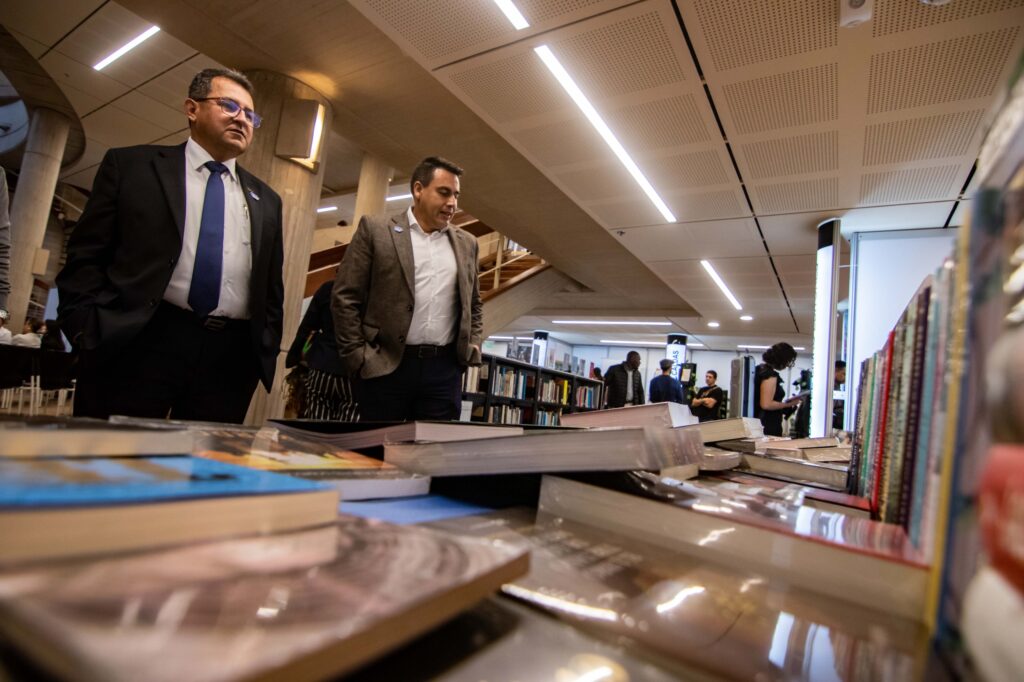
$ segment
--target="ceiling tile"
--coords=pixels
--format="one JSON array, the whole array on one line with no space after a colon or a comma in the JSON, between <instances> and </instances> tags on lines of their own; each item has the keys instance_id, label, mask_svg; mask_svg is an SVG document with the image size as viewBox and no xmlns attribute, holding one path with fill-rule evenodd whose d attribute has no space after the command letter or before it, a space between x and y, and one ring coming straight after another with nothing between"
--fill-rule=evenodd
<instances>
[{"instance_id":1,"label":"ceiling tile","mask_svg":"<svg viewBox=\"0 0 1024 682\"><path fill-rule=\"evenodd\" d=\"M699 258L711 258L735 256L762 256L765 252L752 218L733 220L726 220L681 224L661 225L624 230L620 240L632 253L645 262Z\"/></svg>"},{"instance_id":2,"label":"ceiling tile","mask_svg":"<svg viewBox=\"0 0 1024 682\"><path fill-rule=\"evenodd\" d=\"M117 147L151 143L156 140L166 136L169 131L162 127L115 106L105 106L82 120L87 136L111 147Z\"/></svg>"},{"instance_id":3,"label":"ceiling tile","mask_svg":"<svg viewBox=\"0 0 1024 682\"><path fill-rule=\"evenodd\" d=\"M65 93L78 114L83 116L125 93L130 89L128 85L113 78L108 74L96 71L92 68L57 51L51 51L39 61L55 82Z\"/></svg>"},{"instance_id":4,"label":"ceiling tile","mask_svg":"<svg viewBox=\"0 0 1024 682\"><path fill-rule=\"evenodd\" d=\"M829 63L728 84L724 88L725 99L737 131L742 134L749 134L835 120L838 115L837 64Z\"/></svg>"},{"instance_id":5,"label":"ceiling tile","mask_svg":"<svg viewBox=\"0 0 1024 682\"><path fill-rule=\"evenodd\" d=\"M43 4L35 0L4 0L0 5L0 24L11 30L15 29L20 33L49 48L88 16L97 8L105 4L108 0L46 0L44 9Z\"/></svg>"},{"instance_id":6,"label":"ceiling tile","mask_svg":"<svg viewBox=\"0 0 1024 682\"><path fill-rule=\"evenodd\" d=\"M938 25L971 17L1024 7L1024 0L971 0L971 2L954 2L939 6L899 0L877 0L874 9L872 27L873 35L877 37Z\"/></svg>"},{"instance_id":7,"label":"ceiling tile","mask_svg":"<svg viewBox=\"0 0 1024 682\"><path fill-rule=\"evenodd\" d=\"M200 71L207 68L223 68L222 64L204 55L197 55L157 76L138 87L138 91L150 98L176 110L181 111L188 94L188 89L194 76Z\"/></svg>"}]
</instances>

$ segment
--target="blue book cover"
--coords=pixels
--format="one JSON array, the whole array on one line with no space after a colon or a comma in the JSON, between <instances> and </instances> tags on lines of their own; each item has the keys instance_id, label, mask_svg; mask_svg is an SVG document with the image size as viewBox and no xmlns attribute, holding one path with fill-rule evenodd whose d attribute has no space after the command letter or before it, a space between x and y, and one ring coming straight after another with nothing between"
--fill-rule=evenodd
<instances>
[{"instance_id":1,"label":"blue book cover","mask_svg":"<svg viewBox=\"0 0 1024 682\"><path fill-rule=\"evenodd\" d=\"M34 509L126 505L220 497L315 492L330 489L324 485L284 475L260 471L217 461L187 456L125 458L121 457L22 459L0 459L0 509L11 511Z\"/></svg>"}]
</instances>

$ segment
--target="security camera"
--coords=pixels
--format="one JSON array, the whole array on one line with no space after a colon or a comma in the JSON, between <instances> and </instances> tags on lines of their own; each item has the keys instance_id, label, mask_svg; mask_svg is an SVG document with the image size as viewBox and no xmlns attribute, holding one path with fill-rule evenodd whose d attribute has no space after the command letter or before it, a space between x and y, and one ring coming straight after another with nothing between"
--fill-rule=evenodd
<instances>
[{"instance_id":1,"label":"security camera","mask_svg":"<svg viewBox=\"0 0 1024 682\"><path fill-rule=\"evenodd\" d=\"M873 0L839 0L839 23L840 27L847 28L856 26L866 22L872 18L873 10Z\"/></svg>"}]
</instances>

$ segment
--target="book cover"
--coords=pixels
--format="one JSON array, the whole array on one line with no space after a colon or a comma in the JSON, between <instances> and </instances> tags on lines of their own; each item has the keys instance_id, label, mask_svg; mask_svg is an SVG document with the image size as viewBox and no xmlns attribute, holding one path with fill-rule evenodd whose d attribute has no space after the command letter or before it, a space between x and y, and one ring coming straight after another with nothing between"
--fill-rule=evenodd
<instances>
[{"instance_id":1,"label":"book cover","mask_svg":"<svg viewBox=\"0 0 1024 682\"><path fill-rule=\"evenodd\" d=\"M0 623L3 633L58 677L73 680L214 682L243 679L320 680L346 673L468 608L528 570L528 551L510 544L460 538L430 530L342 516L333 524L304 531L189 545L167 550L89 561L75 561L0 574Z\"/></svg>"},{"instance_id":2,"label":"book cover","mask_svg":"<svg viewBox=\"0 0 1024 682\"><path fill-rule=\"evenodd\" d=\"M894 521L909 529L915 471L917 467L918 441L920 436L926 345L929 324L928 313L931 291L932 280L929 276L916 296L917 314L917 323L914 332L914 347L907 418L907 436L904 448L904 461Z\"/></svg>"},{"instance_id":3,"label":"book cover","mask_svg":"<svg viewBox=\"0 0 1024 682\"><path fill-rule=\"evenodd\" d=\"M311 482L200 458L170 456L149 458L78 458L0 459L0 556L0 561L12 562L141 548L242 534L283 530L329 522L337 515L338 492Z\"/></svg>"},{"instance_id":4,"label":"book cover","mask_svg":"<svg viewBox=\"0 0 1024 682\"><path fill-rule=\"evenodd\" d=\"M589 474L572 477L544 476L539 511L730 566L737 566L796 584L808 590L914 620L921 619L927 591L928 569L908 542L902 527L786 503L785 499L732 495L709 489L693 491L697 479L669 486L655 475Z\"/></svg>"},{"instance_id":5,"label":"book cover","mask_svg":"<svg viewBox=\"0 0 1024 682\"><path fill-rule=\"evenodd\" d=\"M474 475L571 471L644 469L659 470L672 466L699 462L704 452L697 432L658 427L616 428L543 431L530 431L518 437L434 443L397 443L385 445L385 461L407 470L433 476L470 476Z\"/></svg>"},{"instance_id":6,"label":"book cover","mask_svg":"<svg viewBox=\"0 0 1024 682\"><path fill-rule=\"evenodd\" d=\"M923 666L926 650L915 623L850 602L807 591L799 582L780 583L741 563L719 564L702 555L678 551L639 539L636 535L616 532L545 513L534 514L518 510L437 521L430 526L462 535L528 543L533 557L529 573L503 586L504 594L616 643L628 642L628 651L686 667L676 672L678 679L788 680L799 679L885 679L886 675L911 679ZM596 673L585 679L649 679L650 673L628 677ZM851 670L858 656L862 661L862 675L854 676ZM551 679L579 681L580 677L566 675ZM481 673L479 679L505 678ZM515 679L542 679L511 674Z\"/></svg>"},{"instance_id":7,"label":"book cover","mask_svg":"<svg viewBox=\"0 0 1024 682\"><path fill-rule=\"evenodd\" d=\"M290 430L271 426L258 427L204 422L172 422L171 427L187 429L193 438L194 446L193 454L211 460L323 482L337 489L344 500L355 500L422 495L429 491L430 478L404 471L377 459L318 440ZM127 422L149 424L151 420L120 418Z\"/></svg>"},{"instance_id":8,"label":"book cover","mask_svg":"<svg viewBox=\"0 0 1024 682\"><path fill-rule=\"evenodd\" d=\"M568 427L640 427L645 426L678 427L698 424L698 420L692 414L687 406L667 401L666 403L654 403L586 412L580 412L563 415L562 424Z\"/></svg>"}]
</instances>

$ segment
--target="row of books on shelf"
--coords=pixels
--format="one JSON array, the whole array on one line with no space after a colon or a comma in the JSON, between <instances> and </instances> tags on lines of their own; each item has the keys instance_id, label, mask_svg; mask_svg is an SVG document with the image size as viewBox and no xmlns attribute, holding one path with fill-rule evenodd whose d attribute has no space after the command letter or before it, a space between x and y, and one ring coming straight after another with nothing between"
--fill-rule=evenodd
<instances>
[{"instance_id":1,"label":"row of books on shelf","mask_svg":"<svg viewBox=\"0 0 1024 682\"><path fill-rule=\"evenodd\" d=\"M483 394L487 403L494 399L507 399L535 403L538 410L551 413L547 415L537 414L532 409L520 410L519 415L527 419L531 424L554 425L559 422L555 413L565 409L578 410L600 409L602 394L602 385L600 381L585 379L538 367L491 356L484 356L484 364L478 367L469 367L465 372L462 386L464 393L478 395ZM509 410L491 410L487 408L475 410L473 419L479 421L497 421L506 419ZM550 409L554 406L559 406L559 410Z\"/></svg>"},{"instance_id":2,"label":"row of books on shelf","mask_svg":"<svg viewBox=\"0 0 1024 682\"><path fill-rule=\"evenodd\" d=\"M850 492L869 499L875 519L904 526L915 546L921 546L933 533L943 449L946 442L947 414L956 414L958 407L950 402L953 386L961 381L957 365L951 361L961 347L955 340L955 271L951 261L922 284L890 334L884 347L864 362L860 371L860 387L851 460Z\"/></svg>"},{"instance_id":3,"label":"row of books on shelf","mask_svg":"<svg viewBox=\"0 0 1024 682\"><path fill-rule=\"evenodd\" d=\"M775 639L777 627L821 624L823 603L837 605L829 627L842 629L842 608L864 615L900 633L881 648L902 666L915 665L906 647L921 611L926 571L899 527L868 520L843 484L799 483L803 476L762 475L745 460L765 447L759 421L743 418L696 424L685 405L659 404L564 416L600 420L589 428L526 429L516 426L422 422L386 425L283 421L259 427L123 419L113 424L70 421L1 426L0 462L5 468L0 529L9 552L0 556L0 629L58 677L125 679L224 679L259 676L322 677L348 671L497 590L562 617L636 639L680 665L727 675L780 675L780 661L799 671L797 656L756 654L750 643ZM347 500L422 493L439 481L479 490L512 475L527 475L540 504L535 520L512 528L489 517L440 523L439 533L337 516L338 493ZM183 608L181 625L171 636L153 637L169 608ZM664 577L652 582L636 571L654 556L669 556L682 573L672 573L656 561L644 570ZM69 485L108 487L101 494L68 500ZM186 659L181 667L158 671L162 657ZM753 451L721 449L712 444L752 443ZM848 640L869 646L867 625ZM24 503L17 513L10 510L20 484ZM124 488L126 496L112 503L109 486ZM625 590L628 600L606 600L612 589ZM171 606L184 589L191 595L187 605ZM109 457L94 457L104 445L117 442ZM781 584L799 585L807 596L796 597ZM720 610L729 602L741 610L726 618ZM132 598L139 617L122 617ZM701 645L722 622L711 649ZM811 471L822 464L790 457ZM527 573L527 553L535 553L534 569ZM613 552L615 537L631 544ZM745 613L742 632L730 624ZM724 656L732 646L749 654ZM801 598L814 606L794 611ZM733 577L727 565L745 567ZM552 551L561 561L541 560ZM421 576L424 564L437 572Z\"/></svg>"}]
</instances>

